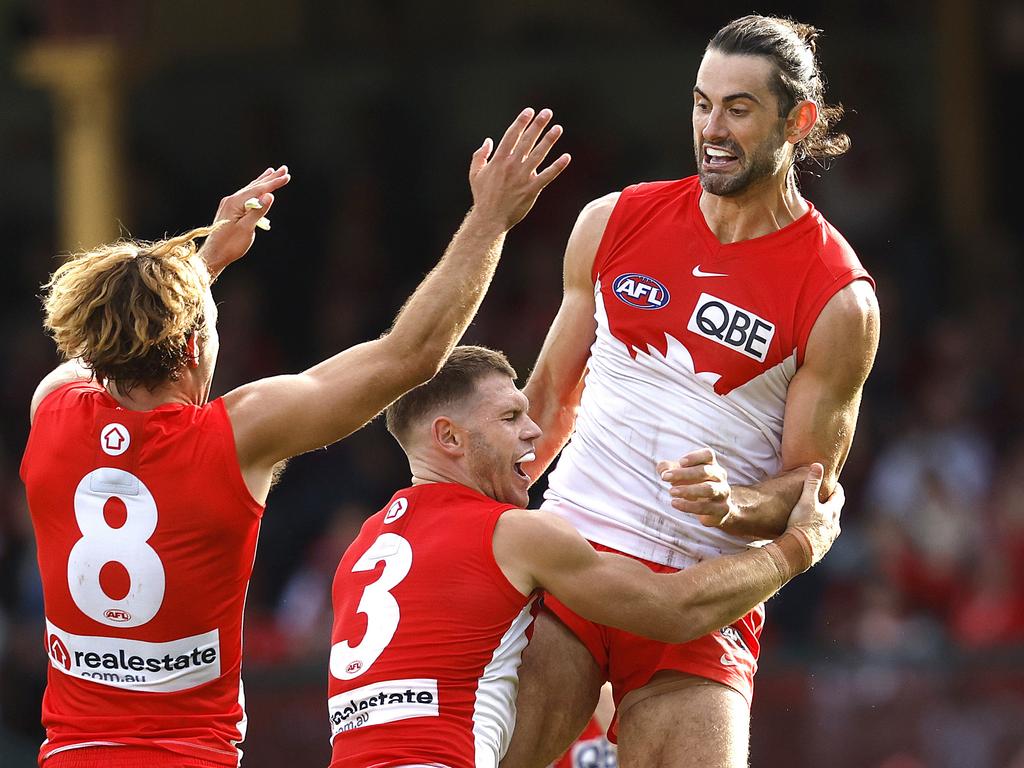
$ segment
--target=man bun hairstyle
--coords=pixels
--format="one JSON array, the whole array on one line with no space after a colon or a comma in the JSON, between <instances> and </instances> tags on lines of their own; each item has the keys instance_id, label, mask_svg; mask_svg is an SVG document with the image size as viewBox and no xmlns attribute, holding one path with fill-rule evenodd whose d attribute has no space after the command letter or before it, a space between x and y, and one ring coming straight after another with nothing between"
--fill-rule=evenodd
<instances>
[{"instance_id":1,"label":"man bun hairstyle","mask_svg":"<svg viewBox=\"0 0 1024 768\"><path fill-rule=\"evenodd\" d=\"M764 56L770 58L775 65L777 75L772 84L780 103L780 117L786 117L799 101L810 100L818 104L818 120L808 135L795 146L795 162L811 159L823 165L830 159L844 154L850 147L850 139L846 134L831 131L833 127L842 117L845 111L841 105L826 105L825 100L825 80L816 57L816 42L821 30L786 18L755 15L748 15L730 22L717 33L708 44L707 49L727 54Z\"/></svg>"},{"instance_id":2,"label":"man bun hairstyle","mask_svg":"<svg viewBox=\"0 0 1024 768\"><path fill-rule=\"evenodd\" d=\"M206 328L204 315L205 297L211 278L204 262L197 254L196 239L207 236L214 228L200 228L176 237L154 242L125 240L74 254L54 272L43 288L44 324L64 358L80 358L98 379L114 381L126 392L140 383L151 389L166 381L176 380L192 356L186 343L194 332L203 336Z\"/></svg>"},{"instance_id":3,"label":"man bun hairstyle","mask_svg":"<svg viewBox=\"0 0 1024 768\"><path fill-rule=\"evenodd\" d=\"M410 391L389 406L384 413L387 430L404 446L412 427L424 417L433 413L438 409L461 401L472 395L478 381L494 373L506 375L515 381L517 374L504 353L483 346L464 345L455 347L448 359L432 379Z\"/></svg>"}]
</instances>

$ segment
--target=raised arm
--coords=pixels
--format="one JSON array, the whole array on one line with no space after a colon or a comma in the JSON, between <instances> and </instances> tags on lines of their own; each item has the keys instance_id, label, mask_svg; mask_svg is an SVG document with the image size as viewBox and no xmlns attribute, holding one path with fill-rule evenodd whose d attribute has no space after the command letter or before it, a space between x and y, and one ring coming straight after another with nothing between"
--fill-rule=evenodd
<instances>
[{"instance_id":1,"label":"raised arm","mask_svg":"<svg viewBox=\"0 0 1024 768\"><path fill-rule=\"evenodd\" d=\"M809 464L820 461L826 469L821 491L827 495L836 483L853 441L863 387L874 361L879 337L879 312L875 295L867 281L855 281L836 293L822 311L809 337L804 360L789 386L784 417L782 453L783 473L754 486L729 487L725 471L712 457L708 462L705 449L689 454L661 476L672 485L673 507L695 515L706 525L719 526L733 534L755 538L770 538L782 531L801 492Z\"/></svg>"},{"instance_id":2,"label":"raised arm","mask_svg":"<svg viewBox=\"0 0 1024 768\"><path fill-rule=\"evenodd\" d=\"M281 165L278 169L269 168L255 179L234 193L221 199L213 220L218 227L205 241L198 253L204 260L214 280L226 266L244 256L253 243L255 228L259 219L266 214L274 200L274 192L288 183L290 179L287 167ZM63 385L92 379L92 371L81 360L66 360L43 378L34 393L30 406L30 423L34 418L36 410L45 397ZM254 198L259 201L261 208L246 207L245 202Z\"/></svg>"},{"instance_id":3,"label":"raised arm","mask_svg":"<svg viewBox=\"0 0 1024 768\"><path fill-rule=\"evenodd\" d=\"M537 170L562 132L558 125L545 132L552 113L545 109L534 118L533 110L525 110L509 128L492 154L489 138L473 156L469 172L474 204L441 260L400 310L390 331L380 338L348 349L300 374L270 378L244 385L224 397L232 421L239 459L249 487L257 498L266 497L273 465L278 461L337 441L365 424L396 398L433 376L468 326L493 275L507 231L527 214L542 189L568 165L569 155L563 155L538 174Z\"/></svg>"},{"instance_id":4,"label":"raised arm","mask_svg":"<svg viewBox=\"0 0 1024 768\"><path fill-rule=\"evenodd\" d=\"M612 193L588 204L580 214L567 243L564 261L564 293L562 303L544 342L540 354L524 390L530 401L530 417L543 429L543 436L536 443L536 461L524 465L524 470L533 478L539 478L568 440L574 426L576 411L582 391L586 365L596 332L594 289L592 270L595 257L609 218L618 198L618 193Z\"/></svg>"},{"instance_id":5,"label":"raised arm","mask_svg":"<svg viewBox=\"0 0 1024 768\"><path fill-rule=\"evenodd\" d=\"M683 643L732 623L778 591L789 579L813 566L828 550L839 532L839 513L844 500L841 486L826 503L817 500L823 469L816 463L808 474L791 525L783 535L765 547L704 561L673 574L657 574L635 560L615 554L595 552L566 521L542 511L515 510L502 515L494 532L494 549L497 562L515 586L525 594L535 588L543 588L586 619L666 642Z\"/></svg>"}]
</instances>

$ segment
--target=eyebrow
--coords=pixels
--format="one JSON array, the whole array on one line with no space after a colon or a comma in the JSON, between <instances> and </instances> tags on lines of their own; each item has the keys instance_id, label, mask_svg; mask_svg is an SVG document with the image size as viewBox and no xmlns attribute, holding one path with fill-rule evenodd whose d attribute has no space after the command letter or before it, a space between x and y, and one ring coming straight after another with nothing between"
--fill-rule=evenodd
<instances>
[{"instance_id":1,"label":"eyebrow","mask_svg":"<svg viewBox=\"0 0 1024 768\"><path fill-rule=\"evenodd\" d=\"M742 99L746 99L761 105L761 101L753 94L749 92L739 92L725 96L722 100L725 103ZM700 89L695 86L693 92L706 100L711 101L711 99Z\"/></svg>"}]
</instances>

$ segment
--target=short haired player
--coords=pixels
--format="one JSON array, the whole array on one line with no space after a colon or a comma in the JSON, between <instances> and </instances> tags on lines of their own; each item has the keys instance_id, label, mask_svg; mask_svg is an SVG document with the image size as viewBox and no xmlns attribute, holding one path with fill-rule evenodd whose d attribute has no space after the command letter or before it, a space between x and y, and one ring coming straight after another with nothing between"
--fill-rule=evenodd
<instances>
[{"instance_id":1,"label":"short haired player","mask_svg":"<svg viewBox=\"0 0 1024 768\"><path fill-rule=\"evenodd\" d=\"M284 459L331 443L358 429L389 403L436 372L470 322L493 275L507 231L528 212L541 190L568 165L567 154L537 172L561 132L548 111L524 110L493 149L489 139L473 154L469 174L474 204L439 263L406 302L388 334L342 352L301 373L258 380L209 401L218 348L217 312L209 286L221 269L248 251L256 224L273 202L273 191L289 181L287 168L272 169L220 204L215 219L222 224L156 243L121 242L74 255L53 274L45 293L46 326L69 361L42 380L31 403L32 426L22 465L42 576L50 666L42 716L47 735L38 759L43 766L238 766L246 722L240 675L242 611L260 523L275 466ZM195 239L208 234L206 244L197 253Z\"/></svg>"},{"instance_id":2,"label":"short haired player","mask_svg":"<svg viewBox=\"0 0 1024 768\"><path fill-rule=\"evenodd\" d=\"M823 77L815 55L817 29L785 19L749 15L725 25L708 44L693 85L693 138L698 174L683 180L637 184L588 204L580 215L565 250L565 297L526 388L532 416L545 432L528 471L539 475L576 430L550 478L544 508L568 521L599 549L623 552L648 562L652 570L685 569L781 532L813 462L825 465L824 493L833 487L852 443L863 386L877 350L879 319L872 281L848 243L799 192L795 169L800 160L825 161L846 151L848 138L831 130L841 111L825 105ZM505 762L507 768L539 768L561 753L591 716L602 682L612 681L618 716L611 729L622 766L732 768L747 765L750 706L763 616L761 609L688 644L656 643L588 620L555 599L546 602L522 669L517 731ZM681 462L663 468L671 490L651 474L658 460L680 458Z\"/></svg>"},{"instance_id":3,"label":"short haired player","mask_svg":"<svg viewBox=\"0 0 1024 768\"><path fill-rule=\"evenodd\" d=\"M514 723L518 665L532 619L531 607L542 588L589 619L670 642L684 642L739 618L825 554L838 532L841 491L825 503L817 501L822 469L815 464L784 533L762 548L708 561L685 571L657 575L633 558L596 552L567 522L546 512L527 510L529 477L522 470L542 432L528 415L528 400L515 386L515 372L503 355L483 347L457 347L435 378L402 397L387 410L387 426L408 455L413 485L397 492L379 512L368 519L340 562L333 586L334 619L329 669L329 710L334 768L495 768L508 745Z\"/></svg>"}]
</instances>

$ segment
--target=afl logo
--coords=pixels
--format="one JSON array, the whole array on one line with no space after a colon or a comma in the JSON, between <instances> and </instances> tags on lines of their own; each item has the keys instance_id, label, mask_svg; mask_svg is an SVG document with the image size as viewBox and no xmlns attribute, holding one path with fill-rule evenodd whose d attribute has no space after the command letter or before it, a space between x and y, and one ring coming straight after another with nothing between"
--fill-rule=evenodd
<instances>
[{"instance_id":1,"label":"afl logo","mask_svg":"<svg viewBox=\"0 0 1024 768\"><path fill-rule=\"evenodd\" d=\"M619 276L614 280L612 288L614 295L625 303L635 308L646 310L652 310L661 309L670 302L670 294L666 287L659 281L649 276L637 273L628 273Z\"/></svg>"},{"instance_id":2,"label":"afl logo","mask_svg":"<svg viewBox=\"0 0 1024 768\"><path fill-rule=\"evenodd\" d=\"M105 611L103 615L109 620L117 622L127 622L131 620L131 614L125 610L112 608Z\"/></svg>"},{"instance_id":3,"label":"afl logo","mask_svg":"<svg viewBox=\"0 0 1024 768\"><path fill-rule=\"evenodd\" d=\"M352 661L346 668L346 672L352 675L356 674L362 669L363 665L361 661Z\"/></svg>"}]
</instances>

